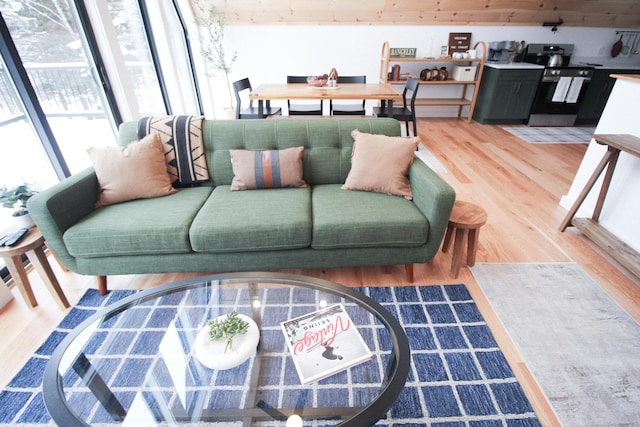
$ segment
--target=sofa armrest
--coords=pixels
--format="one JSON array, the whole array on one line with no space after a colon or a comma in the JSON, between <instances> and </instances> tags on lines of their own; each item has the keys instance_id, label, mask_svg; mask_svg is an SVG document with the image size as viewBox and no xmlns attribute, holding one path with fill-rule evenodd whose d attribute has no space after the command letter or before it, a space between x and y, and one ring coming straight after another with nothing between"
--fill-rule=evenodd
<instances>
[{"instance_id":1,"label":"sofa armrest","mask_svg":"<svg viewBox=\"0 0 640 427\"><path fill-rule=\"evenodd\" d=\"M63 240L63 234L70 227L95 210L95 204L98 199L99 185L93 168L88 168L33 196L28 202L28 208L31 215L50 248L62 264L72 271L76 271L75 258L69 254Z\"/></svg>"},{"instance_id":2,"label":"sofa armrest","mask_svg":"<svg viewBox=\"0 0 640 427\"><path fill-rule=\"evenodd\" d=\"M455 200L455 190L445 181L430 168L417 158L410 167L409 174L409 178L413 195L413 201L429 222L430 227L427 244L430 257L435 256L443 239Z\"/></svg>"}]
</instances>

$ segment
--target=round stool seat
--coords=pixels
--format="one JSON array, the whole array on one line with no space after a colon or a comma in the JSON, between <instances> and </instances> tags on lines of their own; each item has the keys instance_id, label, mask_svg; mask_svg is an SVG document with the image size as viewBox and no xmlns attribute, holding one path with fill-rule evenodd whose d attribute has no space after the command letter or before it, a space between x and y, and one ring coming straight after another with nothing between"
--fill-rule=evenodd
<instances>
[{"instance_id":1,"label":"round stool seat","mask_svg":"<svg viewBox=\"0 0 640 427\"><path fill-rule=\"evenodd\" d=\"M456 201L453 208L451 216L448 222L456 228L471 229L479 228L487 222L487 214L484 209L472 203L463 201Z\"/></svg>"},{"instance_id":2,"label":"round stool seat","mask_svg":"<svg viewBox=\"0 0 640 427\"><path fill-rule=\"evenodd\" d=\"M464 254L464 244L467 239L467 265L472 267L475 263L475 259L479 234L479 230L487 221L487 214L484 209L472 203L463 201L455 201L453 209L448 224L443 244L442 251L446 253L449 249L455 231L455 242L452 256L451 275L455 279L458 275L461 267Z\"/></svg>"}]
</instances>

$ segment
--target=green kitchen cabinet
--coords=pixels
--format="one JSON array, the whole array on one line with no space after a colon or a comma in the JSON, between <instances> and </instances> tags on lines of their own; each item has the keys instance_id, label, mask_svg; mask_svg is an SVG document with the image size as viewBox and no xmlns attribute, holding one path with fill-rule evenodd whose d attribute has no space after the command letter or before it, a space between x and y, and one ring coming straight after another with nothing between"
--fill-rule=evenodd
<instances>
[{"instance_id":1,"label":"green kitchen cabinet","mask_svg":"<svg viewBox=\"0 0 640 427\"><path fill-rule=\"evenodd\" d=\"M613 74L639 74L640 70L620 69L603 68L596 69L588 86L581 104L575 124L597 124L601 116L614 85L616 79L609 76Z\"/></svg>"},{"instance_id":2,"label":"green kitchen cabinet","mask_svg":"<svg viewBox=\"0 0 640 427\"><path fill-rule=\"evenodd\" d=\"M528 69L504 69L487 66L484 71L473 116L473 119L483 124L519 124L527 122L532 104L543 72L543 68Z\"/></svg>"}]
</instances>

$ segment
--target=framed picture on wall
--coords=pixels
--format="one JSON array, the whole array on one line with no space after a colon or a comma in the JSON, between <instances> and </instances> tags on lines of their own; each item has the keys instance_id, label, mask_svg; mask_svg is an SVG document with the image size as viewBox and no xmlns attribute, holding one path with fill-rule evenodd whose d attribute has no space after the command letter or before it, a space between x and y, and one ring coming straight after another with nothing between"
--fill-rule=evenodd
<instances>
[{"instance_id":1,"label":"framed picture on wall","mask_svg":"<svg viewBox=\"0 0 640 427\"><path fill-rule=\"evenodd\" d=\"M449 44L448 42L449 52L447 53L452 54L457 52L461 52L463 53L470 49L471 49L471 33L450 33L449 36Z\"/></svg>"}]
</instances>

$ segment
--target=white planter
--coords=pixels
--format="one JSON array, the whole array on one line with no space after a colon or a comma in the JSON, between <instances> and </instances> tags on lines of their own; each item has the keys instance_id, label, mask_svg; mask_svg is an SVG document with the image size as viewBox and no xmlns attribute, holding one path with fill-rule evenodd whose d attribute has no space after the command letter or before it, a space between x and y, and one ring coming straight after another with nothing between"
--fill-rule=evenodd
<instances>
[{"instance_id":1,"label":"white planter","mask_svg":"<svg viewBox=\"0 0 640 427\"><path fill-rule=\"evenodd\" d=\"M249 323L249 329L245 334L233 336L232 348L225 351L227 340L223 339L212 341L209 336L209 326L207 325L201 328L196 338L195 345L195 354L198 360L206 367L219 370L230 369L238 366L243 363L250 357L255 354L260 336L259 330L257 325L251 318L238 313L238 317ZM227 316L226 314L213 320L223 320Z\"/></svg>"},{"instance_id":2,"label":"white planter","mask_svg":"<svg viewBox=\"0 0 640 427\"><path fill-rule=\"evenodd\" d=\"M7 286L3 282L0 278L0 309L4 307L6 305L13 299L13 295Z\"/></svg>"},{"instance_id":3,"label":"white planter","mask_svg":"<svg viewBox=\"0 0 640 427\"><path fill-rule=\"evenodd\" d=\"M14 216L12 217L15 223L18 228L31 228L35 226L35 224L31 216L27 212L27 214L19 216Z\"/></svg>"}]
</instances>

